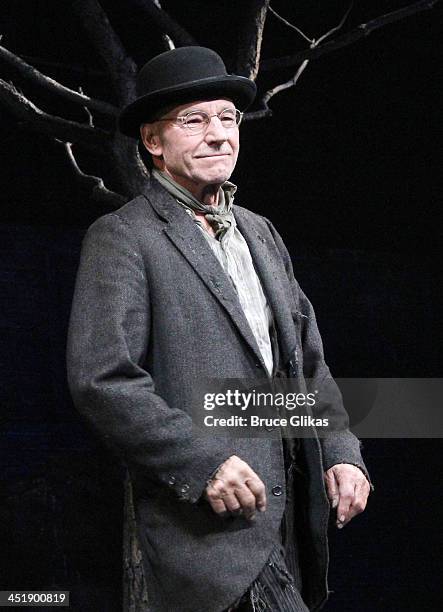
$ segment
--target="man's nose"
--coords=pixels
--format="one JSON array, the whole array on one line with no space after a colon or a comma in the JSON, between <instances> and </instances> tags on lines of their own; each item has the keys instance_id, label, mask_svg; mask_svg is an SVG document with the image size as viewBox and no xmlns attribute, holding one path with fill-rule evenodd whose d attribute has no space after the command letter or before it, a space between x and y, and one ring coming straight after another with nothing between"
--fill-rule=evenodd
<instances>
[{"instance_id":1,"label":"man's nose","mask_svg":"<svg viewBox=\"0 0 443 612\"><path fill-rule=\"evenodd\" d=\"M205 139L209 141L217 141L222 142L228 140L228 132L217 115L212 115L209 119L209 123L206 129L205 134Z\"/></svg>"}]
</instances>

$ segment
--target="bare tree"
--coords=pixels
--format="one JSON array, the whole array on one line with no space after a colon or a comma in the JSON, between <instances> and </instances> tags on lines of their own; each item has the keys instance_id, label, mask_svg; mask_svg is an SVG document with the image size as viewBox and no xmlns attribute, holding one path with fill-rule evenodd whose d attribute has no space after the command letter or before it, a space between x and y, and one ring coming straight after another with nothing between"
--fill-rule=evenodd
<instances>
[{"instance_id":1,"label":"bare tree","mask_svg":"<svg viewBox=\"0 0 443 612\"><path fill-rule=\"evenodd\" d=\"M146 170L140 159L136 143L116 130L115 121L121 107L134 98L137 68L98 0L73 0L71 7L102 63L112 87L113 102L95 99L79 91L74 91L44 74L0 44L0 60L14 69L23 82L42 88L58 99L63 99L85 109L85 122L74 121L46 112L20 91L16 84L0 79L0 104L15 116L19 126L43 134L64 144L60 149L71 165L73 177L90 190L91 198L110 209L118 207L127 199L139 193L146 176ZM351 7L338 25L316 38L308 36L271 8L270 0L247 0L242 13L242 30L237 47L235 71L255 80L260 73L295 66L294 76L260 94L257 109L246 114L245 120L261 119L271 115L270 100L282 91L295 86L309 62L325 54L354 42L379 28L434 6L439 0L422 0L400 10L389 13L352 29L333 40L324 41L343 28ZM140 12L150 29L162 33L165 48L197 44L196 40L162 8L159 0L131 0L131 4ZM261 48L264 34L265 22L269 15L281 21L307 42L307 49L290 56L261 60ZM107 176L99 177L82 172L79 153L83 149L90 151L93 157L106 157Z\"/></svg>"},{"instance_id":2,"label":"bare tree","mask_svg":"<svg viewBox=\"0 0 443 612\"><path fill-rule=\"evenodd\" d=\"M115 125L119 110L136 96L136 77L137 67L98 0L72 0L70 7L101 61L110 84L112 100L101 100L89 96L81 90L75 91L44 74L0 44L0 61L14 71L24 84L44 91L58 100L64 100L83 110L84 122L76 121L47 112L25 95L16 84L0 78L0 104L16 118L18 126L43 134L59 143L60 153L69 161L73 177L89 191L91 198L111 210L120 206L130 197L137 195L147 177L147 172L140 158L135 141L120 134ZM246 0L244 4L241 23L242 31L236 46L235 71L255 80L260 73L277 71L282 68L294 68L294 75L288 80L276 84L267 91L259 93L257 108L245 114L247 120L262 119L271 115L270 101L277 94L296 85L309 62L335 50L355 42L381 27L433 7L439 0L422 0L399 10L381 16L330 39L344 28L352 5L340 21L325 33L314 37L308 36L272 8L269 0ZM124 570L124 609L129 612L148 612L148 590L144 582L133 509L131 483L126 479L123 564ZM131 0L130 4L137 9L149 28L160 34L165 49L199 43L162 8L159 0ZM266 20L277 19L306 42L306 48L288 56L261 60L261 52ZM86 150L94 158L103 158L107 161L98 165L109 168L104 177L91 175L81 170L81 150Z\"/></svg>"}]
</instances>

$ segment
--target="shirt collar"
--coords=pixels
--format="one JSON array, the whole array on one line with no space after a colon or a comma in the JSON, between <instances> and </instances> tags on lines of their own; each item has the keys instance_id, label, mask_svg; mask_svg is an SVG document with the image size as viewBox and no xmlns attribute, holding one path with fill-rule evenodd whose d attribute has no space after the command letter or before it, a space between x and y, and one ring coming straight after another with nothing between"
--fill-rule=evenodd
<instances>
[{"instance_id":1,"label":"shirt collar","mask_svg":"<svg viewBox=\"0 0 443 612\"><path fill-rule=\"evenodd\" d=\"M198 208L205 205L201 202L189 191L165 173L154 168L152 171L152 176L179 201L185 204L190 201L194 203L195 207ZM232 208L234 196L237 190L237 186L228 180L220 187L219 198L219 206L223 200L225 201L228 209Z\"/></svg>"}]
</instances>

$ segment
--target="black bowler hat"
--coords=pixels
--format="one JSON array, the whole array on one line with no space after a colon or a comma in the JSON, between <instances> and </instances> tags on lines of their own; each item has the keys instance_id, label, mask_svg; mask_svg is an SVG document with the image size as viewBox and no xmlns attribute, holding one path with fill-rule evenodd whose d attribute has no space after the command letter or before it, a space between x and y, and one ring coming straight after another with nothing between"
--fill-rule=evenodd
<instances>
[{"instance_id":1,"label":"black bowler hat","mask_svg":"<svg viewBox=\"0 0 443 612\"><path fill-rule=\"evenodd\" d=\"M153 119L158 111L171 104L177 103L177 105L201 99L230 98L241 111L245 110L253 101L256 91L255 82L245 77L228 74L222 59L217 53L210 49L197 46L175 48L165 52L148 61L140 71L137 78L137 88L138 98L122 110L118 122L120 131L128 136L139 138L139 128L141 124Z\"/></svg>"}]
</instances>

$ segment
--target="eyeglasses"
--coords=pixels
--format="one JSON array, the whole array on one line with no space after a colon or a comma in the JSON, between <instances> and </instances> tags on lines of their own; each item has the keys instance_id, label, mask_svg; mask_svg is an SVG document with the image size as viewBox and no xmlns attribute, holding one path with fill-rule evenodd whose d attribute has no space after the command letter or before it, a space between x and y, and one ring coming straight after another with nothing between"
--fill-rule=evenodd
<instances>
[{"instance_id":1,"label":"eyeglasses","mask_svg":"<svg viewBox=\"0 0 443 612\"><path fill-rule=\"evenodd\" d=\"M226 129L230 129L236 126L239 126L243 117L243 113L237 109L226 108L219 113L211 115L203 111L191 111L181 116L157 119L157 121L176 121L184 128L194 133L199 133L205 131L210 124L212 117L218 117L222 125Z\"/></svg>"}]
</instances>

